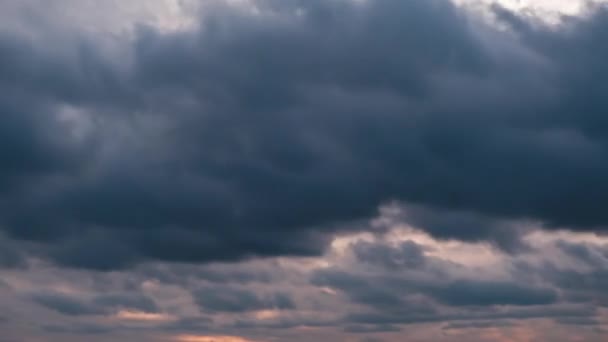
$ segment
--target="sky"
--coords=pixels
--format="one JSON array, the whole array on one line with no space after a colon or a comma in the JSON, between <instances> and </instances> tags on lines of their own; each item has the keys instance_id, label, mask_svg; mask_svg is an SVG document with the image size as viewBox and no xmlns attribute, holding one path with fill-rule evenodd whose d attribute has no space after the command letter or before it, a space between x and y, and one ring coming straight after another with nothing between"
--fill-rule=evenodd
<instances>
[{"instance_id":1,"label":"sky","mask_svg":"<svg viewBox=\"0 0 608 342\"><path fill-rule=\"evenodd\" d=\"M1 0L0 6L0 342L142 341L175 342L458 342L601 342L608 338L608 99L608 47L608 6L604 1L484 0Z\"/></svg>"}]
</instances>

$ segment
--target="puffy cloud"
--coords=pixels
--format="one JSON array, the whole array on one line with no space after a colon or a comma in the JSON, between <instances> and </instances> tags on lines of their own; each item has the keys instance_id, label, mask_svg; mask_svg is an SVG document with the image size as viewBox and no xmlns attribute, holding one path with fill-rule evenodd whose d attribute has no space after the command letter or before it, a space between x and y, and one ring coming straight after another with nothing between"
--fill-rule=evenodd
<instances>
[{"instance_id":1,"label":"puffy cloud","mask_svg":"<svg viewBox=\"0 0 608 342\"><path fill-rule=\"evenodd\" d=\"M411 219L439 237L495 241L506 249L518 244L510 222L533 219L548 226L600 231L605 224L603 177L606 167L601 75L605 72L603 52L595 43L603 40L605 9L599 8L584 19L570 19L557 29L545 29L503 9L498 18L513 27L508 33L475 20L448 1L377 1L363 2L335 1L257 1L247 6L216 3L205 7L198 26L175 31L140 26L130 38L119 38L108 49L98 34L67 35L67 28L48 26L48 40L39 44L19 30L5 32L0 39L4 69L0 69L5 144L0 207L3 230L14 237L47 242L39 254L66 266L104 270L128 267L145 260L198 262L240 259L253 256L320 255L333 232L374 215L379 205L396 199L425 209L412 210Z\"/></svg>"},{"instance_id":2,"label":"puffy cloud","mask_svg":"<svg viewBox=\"0 0 608 342\"><path fill-rule=\"evenodd\" d=\"M135 340L144 340L152 335L170 340L176 336L240 336L252 340L299 338L304 341L374 337L398 342L403 333L421 340L457 340L466 334L483 341L486 331L507 336L536 330L540 325L549 331L561 331L564 342L574 334L592 341L602 335L602 327L606 324L605 305L601 276L608 263L590 262L569 250L588 250L590 255L601 254L606 242L604 238L572 233L531 233L521 238L528 248L524 253L506 253L484 242L463 242L435 239L423 232L397 225L382 234L361 234L344 236L336 240L322 258L284 258L209 265L149 264L118 272L79 271L50 267L32 263L28 269L5 270L6 287L0 289L0 301L13 304L7 312L5 325L35 317L40 331L54 338L90 336L101 340L129 336ZM36 334L19 329L20 334L31 336ZM251 278L258 271L267 277ZM42 308L51 309L60 315L53 315Z\"/></svg>"},{"instance_id":3,"label":"puffy cloud","mask_svg":"<svg viewBox=\"0 0 608 342\"><path fill-rule=\"evenodd\" d=\"M562 17L558 26L497 6L490 6L491 24L448 0L306 0L207 1L198 5L159 0L137 12L143 1L129 4L59 1L49 7L30 1L0 3L0 94L0 303L6 308L7 339L46 333L60 339L86 334L92 339L150 340L144 329L165 339L249 336L243 340L294 340L294 330L301 340L338 340L346 336L393 341L402 329L430 326L420 339L437 340L476 329L497 333L474 340L524 339L529 321L555 327L540 339L598 338L606 321L608 253L602 233L608 228L607 200L608 102L605 98L607 7L591 6L580 16ZM31 315L40 318L35 327L13 323Z\"/></svg>"}]
</instances>

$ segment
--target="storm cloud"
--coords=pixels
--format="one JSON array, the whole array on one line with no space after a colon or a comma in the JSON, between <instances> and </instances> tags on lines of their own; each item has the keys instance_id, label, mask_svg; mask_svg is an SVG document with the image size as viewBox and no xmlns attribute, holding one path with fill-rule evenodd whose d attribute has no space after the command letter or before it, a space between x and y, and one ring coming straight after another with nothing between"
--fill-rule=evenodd
<instances>
[{"instance_id":1,"label":"storm cloud","mask_svg":"<svg viewBox=\"0 0 608 342\"><path fill-rule=\"evenodd\" d=\"M67 266L100 269L122 268L144 260L189 261L235 260L251 256L320 255L332 232L359 227L356 222L374 216L379 206L395 200L441 211L462 211L484 219L429 221L412 216L436 236L472 240L504 240L504 229L496 229L493 220L536 220L549 227L599 231L606 225L604 177L607 168L602 75L606 72L601 44L605 31L606 10L600 7L582 19L568 19L557 29L549 29L496 8L496 19L511 26L507 33L474 18L448 1L376 1L364 2L336 1L256 1L256 16L251 9L218 3L204 7L197 29L165 32L151 27L137 27L131 40L116 41L114 49L124 49L121 60L95 41L96 35L65 35L59 51L51 39L40 43L19 31L5 31L0 38L3 62L0 71L4 128L1 216L3 229L14 238L48 242L44 256Z\"/></svg>"},{"instance_id":2,"label":"storm cloud","mask_svg":"<svg viewBox=\"0 0 608 342\"><path fill-rule=\"evenodd\" d=\"M506 0L475 5L463 0L368 0L134 1L121 5L95 1L58 0L47 6L36 0L8 1L0 4L0 285L0 306L11 308L2 323L12 332L22 328L11 320L31 314L53 319L29 328L60 338L84 333L92 338L131 339L149 327L152 334L198 333L202 331L228 337L250 332L251 341L288 338L290 329L313 328L308 338L340 340L334 334L350 334L363 341L385 340L410 326L443 325L435 339L472 330L510 331L532 321L589 330L587 337L602 334L608 297L602 292L608 283L608 249L604 236L608 228L608 99L608 65L608 6L589 2L575 15L557 15L552 22L536 10L514 10ZM189 335L171 336L177 341L188 341Z\"/></svg>"}]
</instances>

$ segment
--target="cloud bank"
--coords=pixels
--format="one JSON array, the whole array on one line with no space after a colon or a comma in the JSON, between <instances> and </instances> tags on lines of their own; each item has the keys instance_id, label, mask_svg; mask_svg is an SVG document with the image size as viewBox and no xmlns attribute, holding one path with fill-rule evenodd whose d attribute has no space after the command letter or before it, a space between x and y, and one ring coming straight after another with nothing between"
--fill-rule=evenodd
<instances>
[{"instance_id":1,"label":"cloud bank","mask_svg":"<svg viewBox=\"0 0 608 342\"><path fill-rule=\"evenodd\" d=\"M163 1L126 5L60 0L48 8L33 0L0 4L4 23L0 28L0 266L7 275L9 292L32 270L50 269L59 274L82 272L83 276L133 278L133 289L81 289L75 293L59 288L20 289L23 299L50 313L86 320L68 328L58 323L45 328L56 333L102 335L108 331L90 320L131 317L146 324L163 321L161 330L198 334L206 327L222 336L241 336L239 329L315 327L327 334L327 326L339 327L339 333L391 333L406 325L451 323L443 334L477 328L517 331L516 319L550 319L564 325L601 327L606 252L600 242L608 227L608 215L602 204L608 203L608 103L606 99L608 11L602 4L589 4L578 16L563 16L557 25L495 3L485 8L489 18L446 0L307 0L206 1L201 3ZM475 277L475 267L435 254L425 243L389 239L398 227L412 227L434 244L484 245L501 258L502 275L483 268L484 277ZM169 312L140 291L147 276L192 297L187 303L174 303L202 316L190 321L185 312ZM273 286L278 276L272 264L287 259L303 269L289 286ZM319 289L348 312L333 312L316 296L319 307L301 307L302 297ZM531 238L540 234L553 242L550 249L569 262L535 264L548 247ZM335 247L344 236L373 235L373 240ZM337 251L351 255L357 265L335 260ZM254 271L227 269L260 262ZM183 272L192 271L200 282L196 287ZM267 338L261 331L245 338ZM120 330L126 334L137 334L138 328Z\"/></svg>"}]
</instances>

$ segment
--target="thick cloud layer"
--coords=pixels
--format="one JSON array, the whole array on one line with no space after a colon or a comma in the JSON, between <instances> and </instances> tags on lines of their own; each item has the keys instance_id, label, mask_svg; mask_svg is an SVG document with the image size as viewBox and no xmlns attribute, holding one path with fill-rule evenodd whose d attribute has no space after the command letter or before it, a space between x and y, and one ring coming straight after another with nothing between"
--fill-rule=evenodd
<instances>
[{"instance_id":1,"label":"thick cloud layer","mask_svg":"<svg viewBox=\"0 0 608 342\"><path fill-rule=\"evenodd\" d=\"M446 0L134 0L126 2L77 0L0 1L0 337L1 341L92 341L253 342L286 341L392 342L403 341L605 341L608 329L608 213L602 206L608 199L608 103L606 99L608 8L589 4L585 13L555 21L491 5L473 10Z\"/></svg>"},{"instance_id":2,"label":"thick cloud layer","mask_svg":"<svg viewBox=\"0 0 608 342\"><path fill-rule=\"evenodd\" d=\"M511 28L502 31L474 19L448 1L255 1L248 6L218 3L204 7L198 28L167 32L151 27L138 27L133 36L113 39L93 34L76 34L49 22L42 42L17 29L0 34L0 146L0 219L2 229L14 239L42 241L36 253L66 266L109 270L148 260L196 262L239 259L250 256L319 255L334 231L361 228L357 222L374 216L379 206L395 200L425 208L411 213L410 221L440 237L492 241L508 247L517 239L505 222L538 221L548 227L603 231L608 215L602 206L607 200L607 130L604 76L608 76L602 44L607 30L606 10L598 7L583 19L566 19L561 27L551 29L497 7L496 18Z\"/></svg>"},{"instance_id":3,"label":"thick cloud layer","mask_svg":"<svg viewBox=\"0 0 608 342\"><path fill-rule=\"evenodd\" d=\"M539 232L523 237L529 249L526 253L507 254L486 244L436 240L422 232L396 226L386 235L359 234L338 237L323 257L302 259L292 258L254 260L238 263L202 265L149 264L120 272L95 272L36 266L29 270L13 270L2 273L7 284L0 285L0 300L5 306L3 325L18 331L7 330L7 336L21 338L41 336L43 341L87 340L106 341L127 339L135 341L159 340L163 341L222 340L219 336L242 336L244 341L354 341L374 339L391 342L402 341L404 336L416 341L545 341L604 341L608 322L605 288L608 265L607 239L584 234Z\"/></svg>"}]
</instances>

